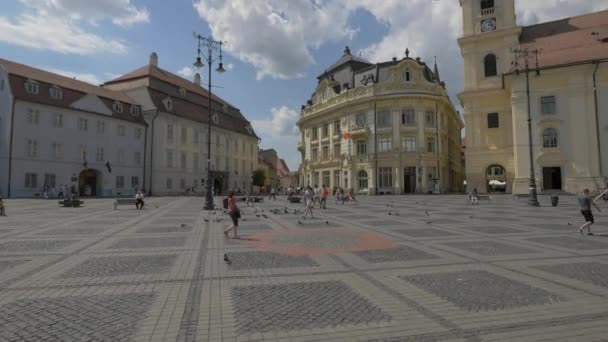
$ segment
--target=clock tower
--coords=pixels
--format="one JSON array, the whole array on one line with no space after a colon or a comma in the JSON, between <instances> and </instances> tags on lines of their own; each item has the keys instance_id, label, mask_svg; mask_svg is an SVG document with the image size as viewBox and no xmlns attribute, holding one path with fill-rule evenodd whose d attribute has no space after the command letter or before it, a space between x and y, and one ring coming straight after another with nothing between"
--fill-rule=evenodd
<instances>
[{"instance_id":1,"label":"clock tower","mask_svg":"<svg viewBox=\"0 0 608 342\"><path fill-rule=\"evenodd\" d=\"M516 25L514 0L460 0L463 16L463 37L458 39L464 63L464 89L459 98L464 109L466 137L466 161L467 187L469 191L476 187L480 193L494 189L494 185L506 182L505 191L511 192L514 177L513 134L510 95L502 88L502 74L509 72L512 59L511 49L518 47L521 28Z\"/></svg>"}]
</instances>

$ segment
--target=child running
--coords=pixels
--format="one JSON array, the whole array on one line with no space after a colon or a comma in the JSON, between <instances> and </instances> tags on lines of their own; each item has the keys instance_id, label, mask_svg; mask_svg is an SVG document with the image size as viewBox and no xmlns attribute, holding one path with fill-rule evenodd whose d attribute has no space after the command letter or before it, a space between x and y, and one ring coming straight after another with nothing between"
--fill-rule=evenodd
<instances>
[{"instance_id":1,"label":"child running","mask_svg":"<svg viewBox=\"0 0 608 342\"><path fill-rule=\"evenodd\" d=\"M587 235L594 235L591 231L591 225L594 224L594 219L591 207L593 205L597 210L601 212L601 209L596 205L594 200L591 198L589 189L584 189L582 194L580 195L578 199L581 211L582 214L585 220L585 223L579 227L579 232L581 235L585 235L583 230L587 229Z\"/></svg>"}]
</instances>

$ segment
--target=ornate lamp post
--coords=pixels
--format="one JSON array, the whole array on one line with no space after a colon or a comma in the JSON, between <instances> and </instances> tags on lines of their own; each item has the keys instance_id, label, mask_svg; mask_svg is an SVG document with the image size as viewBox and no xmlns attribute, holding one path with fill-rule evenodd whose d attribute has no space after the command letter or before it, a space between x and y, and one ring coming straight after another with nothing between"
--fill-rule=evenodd
<instances>
[{"instance_id":1,"label":"ornate lamp post","mask_svg":"<svg viewBox=\"0 0 608 342\"><path fill-rule=\"evenodd\" d=\"M530 50L526 48L524 49L517 49L513 51L515 54L515 60L514 62L516 75L519 75L519 71L518 66L519 66L518 59L522 57L525 61L526 87L527 101L527 105L529 148L530 167L529 190L529 196L528 205L533 206L540 206L537 196L537 192L535 176L533 152L532 127L530 96L530 86L529 75L530 71L528 58L530 57L530 54L534 54L536 58L536 72L537 76L540 75L540 70L538 64L538 56L539 50Z\"/></svg>"},{"instance_id":2,"label":"ornate lamp post","mask_svg":"<svg viewBox=\"0 0 608 342\"><path fill-rule=\"evenodd\" d=\"M205 58L208 68L208 128L207 151L207 171L206 194L206 201L203 208L206 210L214 210L213 196L211 188L212 184L211 157L211 128L213 121L213 117L211 105L212 91L212 81L211 74L212 64L219 59L219 67L215 70L219 73L225 72L222 61L222 47L226 42L213 40L212 38L205 37L195 32L194 37L198 42L197 56L196 60L192 65L198 69L204 66L201 55ZM213 51L219 49L219 57L214 59L213 56ZM206 47L207 49L206 54L201 51L201 46Z\"/></svg>"}]
</instances>

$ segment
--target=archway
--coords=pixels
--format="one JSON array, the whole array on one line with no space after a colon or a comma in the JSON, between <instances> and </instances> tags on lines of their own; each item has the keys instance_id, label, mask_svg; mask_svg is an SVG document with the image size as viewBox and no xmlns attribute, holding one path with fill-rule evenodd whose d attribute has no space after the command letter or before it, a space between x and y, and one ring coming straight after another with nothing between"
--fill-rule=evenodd
<instances>
[{"instance_id":1,"label":"archway","mask_svg":"<svg viewBox=\"0 0 608 342\"><path fill-rule=\"evenodd\" d=\"M222 190L223 183L221 178L217 178L216 176L213 181L214 195L218 196L222 194L223 192L223 188Z\"/></svg>"},{"instance_id":2,"label":"archway","mask_svg":"<svg viewBox=\"0 0 608 342\"><path fill-rule=\"evenodd\" d=\"M98 171L91 169L86 169L81 172L79 176L79 195L82 197L92 197L97 196L98 178Z\"/></svg>"},{"instance_id":3,"label":"archway","mask_svg":"<svg viewBox=\"0 0 608 342\"><path fill-rule=\"evenodd\" d=\"M486 170L486 179L487 191L488 193L497 192L501 192L503 193L507 191L507 175L506 170L503 166L495 164L490 166Z\"/></svg>"}]
</instances>

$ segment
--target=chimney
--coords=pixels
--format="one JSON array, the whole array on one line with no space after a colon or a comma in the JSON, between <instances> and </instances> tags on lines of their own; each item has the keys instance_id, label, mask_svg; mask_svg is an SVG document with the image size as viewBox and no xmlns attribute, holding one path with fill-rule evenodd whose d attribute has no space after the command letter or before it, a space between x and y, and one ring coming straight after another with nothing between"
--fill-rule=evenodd
<instances>
[{"instance_id":1,"label":"chimney","mask_svg":"<svg viewBox=\"0 0 608 342\"><path fill-rule=\"evenodd\" d=\"M195 73L194 78L194 84L198 85L196 86L201 86L201 78L199 73Z\"/></svg>"},{"instance_id":2,"label":"chimney","mask_svg":"<svg viewBox=\"0 0 608 342\"><path fill-rule=\"evenodd\" d=\"M154 52L152 52L150 56L150 59L149 63L150 65L158 67L158 55Z\"/></svg>"}]
</instances>

